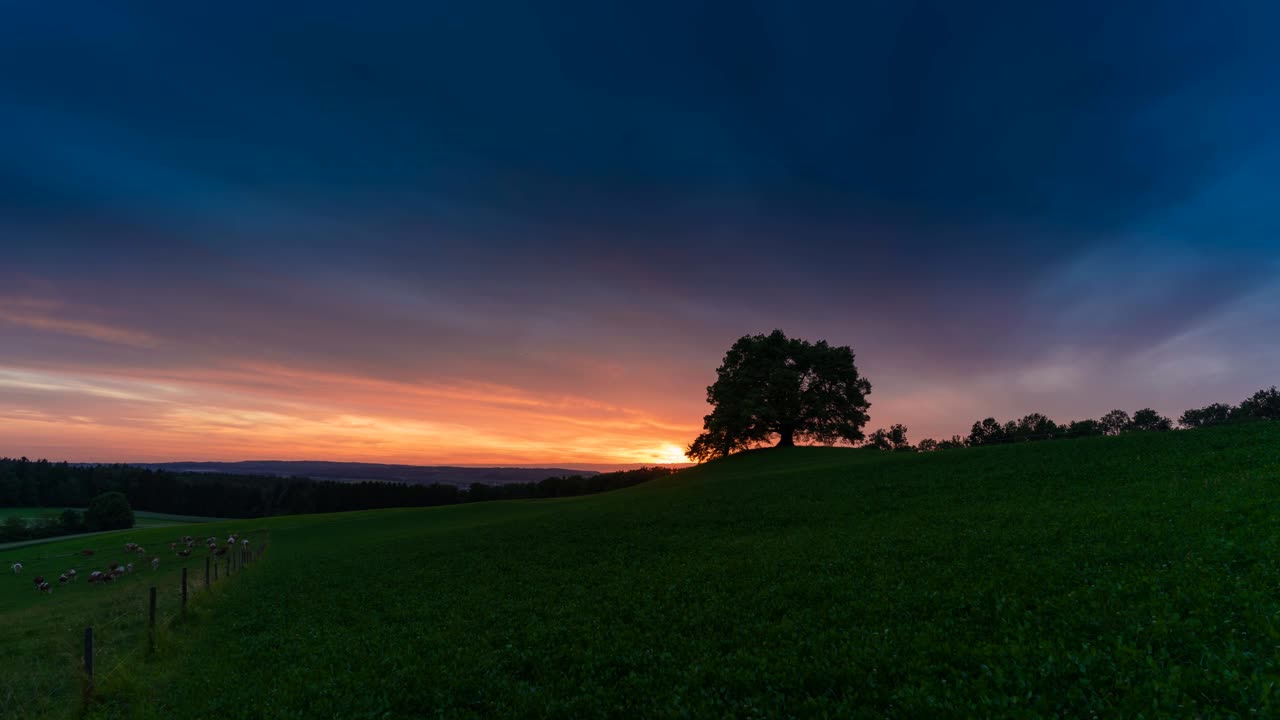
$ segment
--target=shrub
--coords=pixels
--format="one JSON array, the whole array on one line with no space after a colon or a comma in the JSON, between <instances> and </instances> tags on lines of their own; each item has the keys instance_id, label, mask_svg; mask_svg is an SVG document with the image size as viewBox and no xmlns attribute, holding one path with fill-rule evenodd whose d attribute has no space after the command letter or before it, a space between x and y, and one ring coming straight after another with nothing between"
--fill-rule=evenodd
<instances>
[{"instance_id":1,"label":"shrub","mask_svg":"<svg viewBox=\"0 0 1280 720\"><path fill-rule=\"evenodd\" d=\"M121 492L108 492L97 496L91 500L84 516L84 524L89 531L133 528L135 522L133 512L126 497Z\"/></svg>"}]
</instances>

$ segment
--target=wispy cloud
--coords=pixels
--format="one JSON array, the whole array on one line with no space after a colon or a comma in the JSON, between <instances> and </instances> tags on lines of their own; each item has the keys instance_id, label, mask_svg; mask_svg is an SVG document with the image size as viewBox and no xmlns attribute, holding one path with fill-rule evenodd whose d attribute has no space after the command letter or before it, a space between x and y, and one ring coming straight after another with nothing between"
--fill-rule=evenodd
<instances>
[{"instance_id":1,"label":"wispy cloud","mask_svg":"<svg viewBox=\"0 0 1280 720\"><path fill-rule=\"evenodd\" d=\"M144 348L153 348L161 344L158 339L146 332L60 314L64 309L57 303L45 300L26 298L12 299L0 298L0 324L29 328L38 331L88 339L108 343Z\"/></svg>"}]
</instances>

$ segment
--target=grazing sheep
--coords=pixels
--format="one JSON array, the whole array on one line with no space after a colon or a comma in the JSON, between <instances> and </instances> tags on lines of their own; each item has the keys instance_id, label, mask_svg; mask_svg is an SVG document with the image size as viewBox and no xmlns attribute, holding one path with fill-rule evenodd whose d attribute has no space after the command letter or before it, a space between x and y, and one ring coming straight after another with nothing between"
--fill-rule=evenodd
<instances>
[{"instance_id":1,"label":"grazing sheep","mask_svg":"<svg viewBox=\"0 0 1280 720\"><path fill-rule=\"evenodd\" d=\"M248 549L250 542L248 539L244 539L243 541L242 539L242 545L244 549Z\"/></svg>"},{"instance_id":2,"label":"grazing sheep","mask_svg":"<svg viewBox=\"0 0 1280 720\"><path fill-rule=\"evenodd\" d=\"M69 569L66 574L72 582L76 581L77 577L77 571L74 569Z\"/></svg>"},{"instance_id":3,"label":"grazing sheep","mask_svg":"<svg viewBox=\"0 0 1280 720\"><path fill-rule=\"evenodd\" d=\"M33 580L34 584L37 586L45 582L45 578L42 576L36 576Z\"/></svg>"},{"instance_id":4,"label":"grazing sheep","mask_svg":"<svg viewBox=\"0 0 1280 720\"><path fill-rule=\"evenodd\" d=\"M130 553L135 552L138 546L137 543L130 542L125 544L124 549L125 553Z\"/></svg>"},{"instance_id":5,"label":"grazing sheep","mask_svg":"<svg viewBox=\"0 0 1280 720\"><path fill-rule=\"evenodd\" d=\"M153 570L158 570L160 565L160 560L157 556L151 560L151 566Z\"/></svg>"},{"instance_id":6,"label":"grazing sheep","mask_svg":"<svg viewBox=\"0 0 1280 720\"><path fill-rule=\"evenodd\" d=\"M92 571L89 576L88 583L91 584L97 584L103 582L104 577L104 573L97 571Z\"/></svg>"},{"instance_id":7,"label":"grazing sheep","mask_svg":"<svg viewBox=\"0 0 1280 720\"><path fill-rule=\"evenodd\" d=\"M11 569L15 575L19 575L22 573L23 567L21 563L14 563L11 567Z\"/></svg>"},{"instance_id":8,"label":"grazing sheep","mask_svg":"<svg viewBox=\"0 0 1280 720\"><path fill-rule=\"evenodd\" d=\"M192 551L188 548L184 548L183 550L178 551L177 555L182 557L186 557L190 556Z\"/></svg>"},{"instance_id":9,"label":"grazing sheep","mask_svg":"<svg viewBox=\"0 0 1280 720\"><path fill-rule=\"evenodd\" d=\"M132 563L127 563L125 566L125 572L129 573L133 573L134 571L134 564Z\"/></svg>"},{"instance_id":10,"label":"grazing sheep","mask_svg":"<svg viewBox=\"0 0 1280 720\"><path fill-rule=\"evenodd\" d=\"M70 577L64 573L59 576L59 585L65 585L70 581Z\"/></svg>"},{"instance_id":11,"label":"grazing sheep","mask_svg":"<svg viewBox=\"0 0 1280 720\"><path fill-rule=\"evenodd\" d=\"M43 582L38 585L38 590L43 593L48 594L52 594L52 589L51 585L47 582Z\"/></svg>"},{"instance_id":12,"label":"grazing sheep","mask_svg":"<svg viewBox=\"0 0 1280 720\"><path fill-rule=\"evenodd\" d=\"M147 553L146 552L145 548L141 546L137 546L134 551L139 555L144 555Z\"/></svg>"},{"instance_id":13,"label":"grazing sheep","mask_svg":"<svg viewBox=\"0 0 1280 720\"><path fill-rule=\"evenodd\" d=\"M116 562L111 562L108 567L110 572L114 573L120 567L120 564Z\"/></svg>"}]
</instances>

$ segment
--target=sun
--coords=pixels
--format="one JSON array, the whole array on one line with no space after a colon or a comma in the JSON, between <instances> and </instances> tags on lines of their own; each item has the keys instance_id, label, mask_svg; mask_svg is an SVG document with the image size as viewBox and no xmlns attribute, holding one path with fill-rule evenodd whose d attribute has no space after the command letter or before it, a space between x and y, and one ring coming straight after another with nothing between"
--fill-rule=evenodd
<instances>
[{"instance_id":1,"label":"sun","mask_svg":"<svg viewBox=\"0 0 1280 720\"><path fill-rule=\"evenodd\" d=\"M663 464L677 464L690 462L682 448L672 444L666 444L657 449L654 453L654 461Z\"/></svg>"}]
</instances>

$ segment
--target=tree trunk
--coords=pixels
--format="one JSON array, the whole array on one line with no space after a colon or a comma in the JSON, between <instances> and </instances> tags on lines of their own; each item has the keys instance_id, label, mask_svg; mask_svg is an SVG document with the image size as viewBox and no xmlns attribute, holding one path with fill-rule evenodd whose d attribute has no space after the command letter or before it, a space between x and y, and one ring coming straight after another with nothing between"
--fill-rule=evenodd
<instances>
[{"instance_id":1,"label":"tree trunk","mask_svg":"<svg viewBox=\"0 0 1280 720\"><path fill-rule=\"evenodd\" d=\"M790 427L779 429L779 439L775 447L794 447L794 430Z\"/></svg>"}]
</instances>

